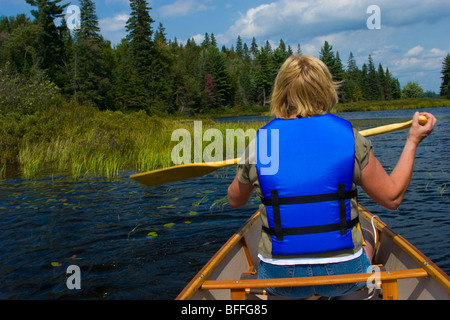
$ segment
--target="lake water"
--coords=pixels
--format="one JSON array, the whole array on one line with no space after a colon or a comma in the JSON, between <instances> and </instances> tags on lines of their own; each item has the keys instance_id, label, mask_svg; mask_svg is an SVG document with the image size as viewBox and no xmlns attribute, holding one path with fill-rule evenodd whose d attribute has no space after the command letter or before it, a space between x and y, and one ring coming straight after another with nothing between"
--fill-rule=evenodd
<instances>
[{"instance_id":1,"label":"lake water","mask_svg":"<svg viewBox=\"0 0 450 320\"><path fill-rule=\"evenodd\" d=\"M231 210L225 203L226 191L235 174L235 167L229 167L217 171L207 176L149 189L127 178L132 172L122 172L119 181L109 182L100 178L87 178L77 182L64 175L49 175L36 180L8 179L0 182L0 299L174 299L196 273L238 228L258 208L258 199L254 196L248 205L238 210ZM390 211L377 205L361 191L359 201L424 253L446 272L450 274L450 239L449 196L450 152L448 147L450 138L450 107L427 109L439 119L434 133L423 142L418 149L413 179L405 200L398 211ZM376 155L389 172L394 167L403 147L408 131L403 131L371 137ZM340 113L360 130L388 123L405 121L412 117L413 110ZM67 277L66 270L69 265L79 265L81 273L81 289L68 290L66 283ZM242 117L240 121L252 120Z\"/></svg>"}]
</instances>

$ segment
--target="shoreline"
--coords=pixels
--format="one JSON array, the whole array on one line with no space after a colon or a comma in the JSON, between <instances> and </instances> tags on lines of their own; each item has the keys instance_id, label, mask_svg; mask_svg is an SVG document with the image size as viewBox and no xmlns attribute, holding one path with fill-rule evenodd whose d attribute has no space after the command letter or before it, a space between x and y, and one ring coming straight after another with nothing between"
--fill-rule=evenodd
<instances>
[{"instance_id":1,"label":"shoreline","mask_svg":"<svg viewBox=\"0 0 450 320\"><path fill-rule=\"evenodd\" d=\"M119 111L101 111L93 107L66 104L59 107L50 107L32 114L20 115L12 113L0 115L0 175L0 179L20 176L26 179L33 179L49 172L67 172L76 180L94 175L113 180L119 178L119 172L126 170L138 172L143 172L172 166L171 151L179 141L171 141L173 130L184 128L192 134L194 129L194 121L202 120L202 133L209 129L217 129L226 137L226 129L258 129L266 123L262 121L248 122L229 122L213 121L217 118L235 117L252 115L260 116L264 114L248 112L203 116L165 118L148 115L144 112L123 113ZM359 109L364 105L365 109L387 110L410 109L419 109L433 107L450 106L450 100L432 99L413 100L419 104L413 105L411 100L400 101L402 108L394 108L392 103L390 109L379 107L385 106L385 102L364 103L352 104ZM336 112L371 111L375 110L344 110L337 108Z\"/></svg>"}]
</instances>

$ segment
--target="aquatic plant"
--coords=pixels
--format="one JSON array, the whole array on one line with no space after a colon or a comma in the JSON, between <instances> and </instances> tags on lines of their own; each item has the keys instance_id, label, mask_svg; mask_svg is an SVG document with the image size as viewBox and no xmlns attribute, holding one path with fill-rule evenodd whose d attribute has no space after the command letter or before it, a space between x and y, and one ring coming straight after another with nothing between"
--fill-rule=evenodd
<instances>
[{"instance_id":1,"label":"aquatic plant","mask_svg":"<svg viewBox=\"0 0 450 320\"><path fill-rule=\"evenodd\" d=\"M334 110L334 112L343 112L366 111L392 110L395 109L418 109L434 107L450 106L450 100L446 99L420 98L411 98L409 99L390 100L380 101L363 101L348 103L342 103L338 104Z\"/></svg>"},{"instance_id":2,"label":"aquatic plant","mask_svg":"<svg viewBox=\"0 0 450 320\"><path fill-rule=\"evenodd\" d=\"M34 178L42 174L44 167L47 172L69 172L77 180L93 175L99 175L111 180L117 179L123 170L142 172L173 166L171 151L180 141L171 141L173 131L180 128L188 130L194 146L194 121L200 119L188 119L184 118L168 119L149 115L143 111L126 113L118 111L101 111L94 107L72 103L62 103L38 109L33 114L21 114L14 111L0 113L0 177L4 177L7 170L19 168L25 178ZM267 123L263 121L251 122L225 122L202 119L202 134L210 129L219 130L224 138L223 153L224 158L234 158L239 156L238 150L242 149L240 142L248 130L255 131ZM447 100L427 99L396 100L395 104L402 103L407 107L433 103L450 104ZM370 103L364 102L364 104L350 104L348 110L373 107L385 108L394 102L384 102ZM211 143L202 139L202 150ZM246 147L252 138L247 135L244 140ZM346 105L339 105L337 111L345 111ZM227 155L227 143L229 150L233 150L233 155ZM226 139L229 132L236 134ZM190 159L194 159L194 147Z\"/></svg>"}]
</instances>

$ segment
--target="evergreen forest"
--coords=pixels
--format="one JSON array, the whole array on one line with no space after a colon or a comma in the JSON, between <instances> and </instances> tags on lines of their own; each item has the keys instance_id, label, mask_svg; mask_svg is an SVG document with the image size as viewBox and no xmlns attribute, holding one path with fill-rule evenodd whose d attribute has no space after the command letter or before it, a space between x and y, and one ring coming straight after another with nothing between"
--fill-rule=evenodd
<instances>
[{"instance_id":1,"label":"evergreen forest","mask_svg":"<svg viewBox=\"0 0 450 320\"><path fill-rule=\"evenodd\" d=\"M163 24L155 22L151 16L151 9L146 0L130 0L130 15L126 25L127 36L114 46L101 35L94 0L80 0L80 25L71 31L65 18L68 4L61 4L61 0L24 0L30 5L31 18L24 14L0 18L0 178L20 175L32 179L45 170L53 172L68 171L76 179L89 174L99 174L115 179L121 170L146 171L172 165L171 152L174 142L169 139L173 131L181 127L193 130L192 118L203 120L203 130L218 128L224 132L231 127L259 129L264 123L236 124L214 122L211 118L225 115L268 114L271 93L276 75L282 63L292 54L303 54L300 43L294 49L281 39L275 48L268 40L261 46L254 37L250 43L245 43L239 35L231 47L219 47L214 33L205 33L201 44L189 39L184 43L174 39L168 39ZM445 58L442 65L441 99L433 92L424 93L418 82L409 82L402 88L392 73L369 55L366 62L359 68L352 53L345 62L329 42L325 41L318 55L332 73L334 80L340 82L338 111L375 110L390 108L416 108L450 105L450 54Z\"/></svg>"},{"instance_id":2,"label":"evergreen forest","mask_svg":"<svg viewBox=\"0 0 450 320\"><path fill-rule=\"evenodd\" d=\"M294 49L281 39L275 49L267 40L264 46L258 46L255 37L249 45L239 37L231 48L218 48L214 34L205 34L203 43L197 43L191 38L184 44L175 39L167 39L163 23L156 25L150 14L151 10L146 0L130 0L131 14L126 24L127 36L115 47L101 36L94 0L80 0L80 25L78 29L70 31L64 18L65 5L60 4L61 0L23 0L31 5L33 20L20 13L15 17L1 16L0 21L0 70L3 81L0 93L6 96L12 92L10 81L34 83L39 86L47 85L47 93L57 91L67 100L86 105L92 105L102 110L136 111L141 110L157 115L179 113L187 115L203 113L214 113L222 108L248 106L267 106L278 69L289 55L302 52L300 44ZM371 55L361 69L357 66L352 52L346 61L342 61L338 51L333 51L333 46L326 41L320 51L320 58L329 68L335 80L341 82L340 103L361 101L394 100L403 97L398 79L394 78L388 68L374 62ZM441 95L448 96L448 70L444 77ZM14 108L14 102L7 98L9 108ZM59 25L55 24L55 18L62 18Z\"/></svg>"}]
</instances>

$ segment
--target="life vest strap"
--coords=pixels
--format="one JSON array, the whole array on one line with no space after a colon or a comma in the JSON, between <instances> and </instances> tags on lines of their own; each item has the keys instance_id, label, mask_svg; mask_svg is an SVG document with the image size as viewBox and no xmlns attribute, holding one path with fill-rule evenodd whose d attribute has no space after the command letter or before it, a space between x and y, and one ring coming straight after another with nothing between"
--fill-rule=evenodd
<instances>
[{"instance_id":1,"label":"life vest strap","mask_svg":"<svg viewBox=\"0 0 450 320\"><path fill-rule=\"evenodd\" d=\"M315 226L311 226L292 228L282 228L282 236L287 236L307 234L311 234L329 232L341 230L341 226L340 222L335 224L321 225ZM357 217L347 222L347 228L350 229L357 225L359 222L359 217ZM263 226L262 228L264 232L265 232L271 236L276 236L275 229Z\"/></svg>"},{"instance_id":2,"label":"life vest strap","mask_svg":"<svg viewBox=\"0 0 450 320\"><path fill-rule=\"evenodd\" d=\"M277 198L278 200L278 205L302 204L309 203L319 202L334 201L341 199L338 192L334 193L325 194L317 195L313 195L301 196ZM357 196L357 189L345 192L343 199L349 199L353 198ZM272 199L262 198L261 196L261 201L263 205L270 206L274 205ZM276 190L271 190L274 191Z\"/></svg>"},{"instance_id":3,"label":"life vest strap","mask_svg":"<svg viewBox=\"0 0 450 320\"><path fill-rule=\"evenodd\" d=\"M346 211L345 200L353 198L357 196L357 190L345 191L345 184L338 184L338 192L326 194L288 197L279 198L278 194L278 190L271 190L271 199L261 198L261 201L264 205L273 207L274 229L265 228L267 233L276 236L277 241L282 241L284 235L292 235L318 233L334 231L339 230L341 235L345 235L348 229L356 225L359 220L355 219L351 221L346 221ZM280 212L280 205L300 204L320 202L325 202L328 201L338 201L339 205L339 223L319 226L312 226L293 228L282 228Z\"/></svg>"}]
</instances>

